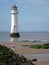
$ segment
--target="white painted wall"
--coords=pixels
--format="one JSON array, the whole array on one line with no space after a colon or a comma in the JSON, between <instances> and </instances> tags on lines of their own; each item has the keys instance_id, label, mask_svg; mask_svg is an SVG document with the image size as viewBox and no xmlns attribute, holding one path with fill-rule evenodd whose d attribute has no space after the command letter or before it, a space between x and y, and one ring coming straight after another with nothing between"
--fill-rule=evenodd
<instances>
[{"instance_id":1,"label":"white painted wall","mask_svg":"<svg viewBox=\"0 0 49 65\"><path fill-rule=\"evenodd\" d=\"M18 33L18 11L16 10L12 10L11 13L11 33ZM15 25L15 29L14 27Z\"/></svg>"}]
</instances>

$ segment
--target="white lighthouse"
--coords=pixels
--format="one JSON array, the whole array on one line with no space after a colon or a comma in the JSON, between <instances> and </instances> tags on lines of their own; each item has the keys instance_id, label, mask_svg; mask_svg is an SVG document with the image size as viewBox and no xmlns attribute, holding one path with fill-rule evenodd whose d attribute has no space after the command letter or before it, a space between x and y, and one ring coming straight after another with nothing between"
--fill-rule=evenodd
<instances>
[{"instance_id":1,"label":"white lighthouse","mask_svg":"<svg viewBox=\"0 0 49 65\"><path fill-rule=\"evenodd\" d=\"M17 6L15 4L13 7L12 5L11 16L11 29L10 36L13 37L19 37L20 36L18 32L18 13Z\"/></svg>"}]
</instances>

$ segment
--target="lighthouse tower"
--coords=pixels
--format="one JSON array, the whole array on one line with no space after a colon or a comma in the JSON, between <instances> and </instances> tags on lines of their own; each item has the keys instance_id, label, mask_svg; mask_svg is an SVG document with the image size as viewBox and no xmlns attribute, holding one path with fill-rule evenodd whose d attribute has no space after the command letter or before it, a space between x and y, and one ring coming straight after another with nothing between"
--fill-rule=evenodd
<instances>
[{"instance_id":1,"label":"lighthouse tower","mask_svg":"<svg viewBox=\"0 0 49 65\"><path fill-rule=\"evenodd\" d=\"M18 32L18 12L17 7L14 3L14 6L12 6L11 15L11 29L10 36L13 37L19 37L20 36Z\"/></svg>"}]
</instances>

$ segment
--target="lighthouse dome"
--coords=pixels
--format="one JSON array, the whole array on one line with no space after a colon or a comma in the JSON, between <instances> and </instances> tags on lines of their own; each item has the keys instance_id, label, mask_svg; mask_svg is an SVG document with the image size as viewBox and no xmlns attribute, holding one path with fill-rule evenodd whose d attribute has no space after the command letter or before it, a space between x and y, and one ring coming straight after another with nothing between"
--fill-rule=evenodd
<instances>
[{"instance_id":1,"label":"lighthouse dome","mask_svg":"<svg viewBox=\"0 0 49 65\"><path fill-rule=\"evenodd\" d=\"M13 10L17 10L17 7L14 3L14 7L13 5L12 8Z\"/></svg>"}]
</instances>

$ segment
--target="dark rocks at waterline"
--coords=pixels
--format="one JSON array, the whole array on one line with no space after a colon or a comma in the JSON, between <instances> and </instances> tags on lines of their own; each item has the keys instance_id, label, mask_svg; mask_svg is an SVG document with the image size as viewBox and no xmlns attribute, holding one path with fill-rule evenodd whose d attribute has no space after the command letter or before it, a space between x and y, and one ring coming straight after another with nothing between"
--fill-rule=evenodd
<instances>
[{"instance_id":1,"label":"dark rocks at waterline","mask_svg":"<svg viewBox=\"0 0 49 65\"><path fill-rule=\"evenodd\" d=\"M10 33L10 37L20 37L19 33Z\"/></svg>"}]
</instances>

